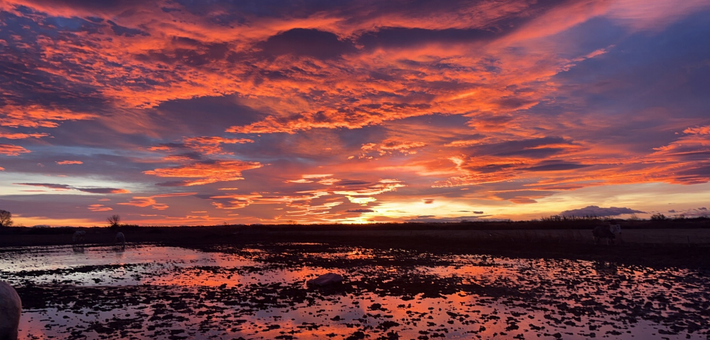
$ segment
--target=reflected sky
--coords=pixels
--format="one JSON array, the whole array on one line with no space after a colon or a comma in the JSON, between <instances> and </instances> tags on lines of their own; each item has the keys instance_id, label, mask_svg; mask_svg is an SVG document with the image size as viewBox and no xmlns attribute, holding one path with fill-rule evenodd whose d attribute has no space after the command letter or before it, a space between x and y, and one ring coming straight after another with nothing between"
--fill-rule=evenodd
<instances>
[{"instance_id":1,"label":"reflected sky","mask_svg":"<svg viewBox=\"0 0 710 340\"><path fill-rule=\"evenodd\" d=\"M82 253L74 253L71 247L25 248L0 253L0 278L15 285L23 298L24 310L20 328L21 336L28 339L106 336L143 339L205 338L286 339L337 338L410 339L437 338L464 339L561 337L567 339L602 337L621 339L643 338L704 339L709 333L706 311L708 278L700 273L685 269L659 269L580 260L516 259L479 255L440 256L396 249L341 248L319 251L323 245L282 245L291 251L285 256L268 248L236 249L207 252L173 247L135 246L120 252L108 247L89 247ZM326 272L339 273L346 278L342 285L317 289L307 287L304 281Z\"/></svg>"}]
</instances>

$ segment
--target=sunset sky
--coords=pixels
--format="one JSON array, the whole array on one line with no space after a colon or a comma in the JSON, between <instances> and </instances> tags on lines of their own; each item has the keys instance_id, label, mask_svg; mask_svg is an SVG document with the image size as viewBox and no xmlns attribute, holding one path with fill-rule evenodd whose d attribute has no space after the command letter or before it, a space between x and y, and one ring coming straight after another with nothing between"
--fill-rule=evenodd
<instances>
[{"instance_id":1,"label":"sunset sky","mask_svg":"<svg viewBox=\"0 0 710 340\"><path fill-rule=\"evenodd\" d=\"M710 199L710 0L642 0L322 1L211 1L5 0L0 3L0 209L11 211L16 225L106 225L106 217L117 213L125 223L144 225L194 225L274 223L345 223L506 219L523 220L558 214L648 218L652 214L705 216Z\"/></svg>"}]
</instances>

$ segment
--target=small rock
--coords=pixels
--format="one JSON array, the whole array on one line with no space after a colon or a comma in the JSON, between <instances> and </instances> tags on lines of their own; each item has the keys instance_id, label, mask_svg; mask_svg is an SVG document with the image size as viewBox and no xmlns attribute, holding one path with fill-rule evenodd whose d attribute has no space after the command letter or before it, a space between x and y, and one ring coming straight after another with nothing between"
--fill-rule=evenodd
<instances>
[{"instance_id":1,"label":"small rock","mask_svg":"<svg viewBox=\"0 0 710 340\"><path fill-rule=\"evenodd\" d=\"M307 285L322 286L323 286L340 283L343 281L343 277L340 275L332 273L328 273L320 276L315 279L312 279L307 281Z\"/></svg>"}]
</instances>

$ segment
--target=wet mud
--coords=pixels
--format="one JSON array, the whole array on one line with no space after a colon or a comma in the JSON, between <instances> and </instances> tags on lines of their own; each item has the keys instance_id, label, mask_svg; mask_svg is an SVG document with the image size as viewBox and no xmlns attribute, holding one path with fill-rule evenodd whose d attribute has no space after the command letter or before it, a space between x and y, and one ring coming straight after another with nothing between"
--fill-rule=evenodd
<instances>
[{"instance_id":1,"label":"wet mud","mask_svg":"<svg viewBox=\"0 0 710 340\"><path fill-rule=\"evenodd\" d=\"M13 248L0 253L0 278L15 285L23 301L24 312L20 332L23 339L362 339L467 339L514 338L584 339L595 338L624 339L710 339L710 278L705 271L686 268L644 266L604 261L439 253L408 249L351 247L321 243L275 243L244 246L222 245L197 249L135 244L121 250L110 247L86 247L78 251L69 246ZM318 288L307 287L304 282L328 271L344 276L343 284Z\"/></svg>"}]
</instances>

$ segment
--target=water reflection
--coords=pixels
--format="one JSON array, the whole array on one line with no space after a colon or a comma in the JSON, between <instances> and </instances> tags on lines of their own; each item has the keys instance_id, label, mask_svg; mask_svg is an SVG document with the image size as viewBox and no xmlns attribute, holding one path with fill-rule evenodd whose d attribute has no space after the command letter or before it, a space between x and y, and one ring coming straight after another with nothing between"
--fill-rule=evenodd
<instances>
[{"instance_id":1,"label":"water reflection","mask_svg":"<svg viewBox=\"0 0 710 340\"><path fill-rule=\"evenodd\" d=\"M63 338L98 338L181 339L185 338L244 339L344 339L393 339L552 338L581 339L604 337L620 339L649 338L705 339L708 335L708 278L694 271L669 269L661 270L599 262L541 259L515 259L476 255L445 256L391 249L340 248L331 249L322 244L279 245L299 250L247 249L223 249L211 252L159 246L87 247L76 253L74 247L22 248L0 254L0 278L17 285L26 307L21 326L21 336L28 339ZM333 287L307 288L304 281L331 271L345 277L345 283Z\"/></svg>"}]
</instances>

